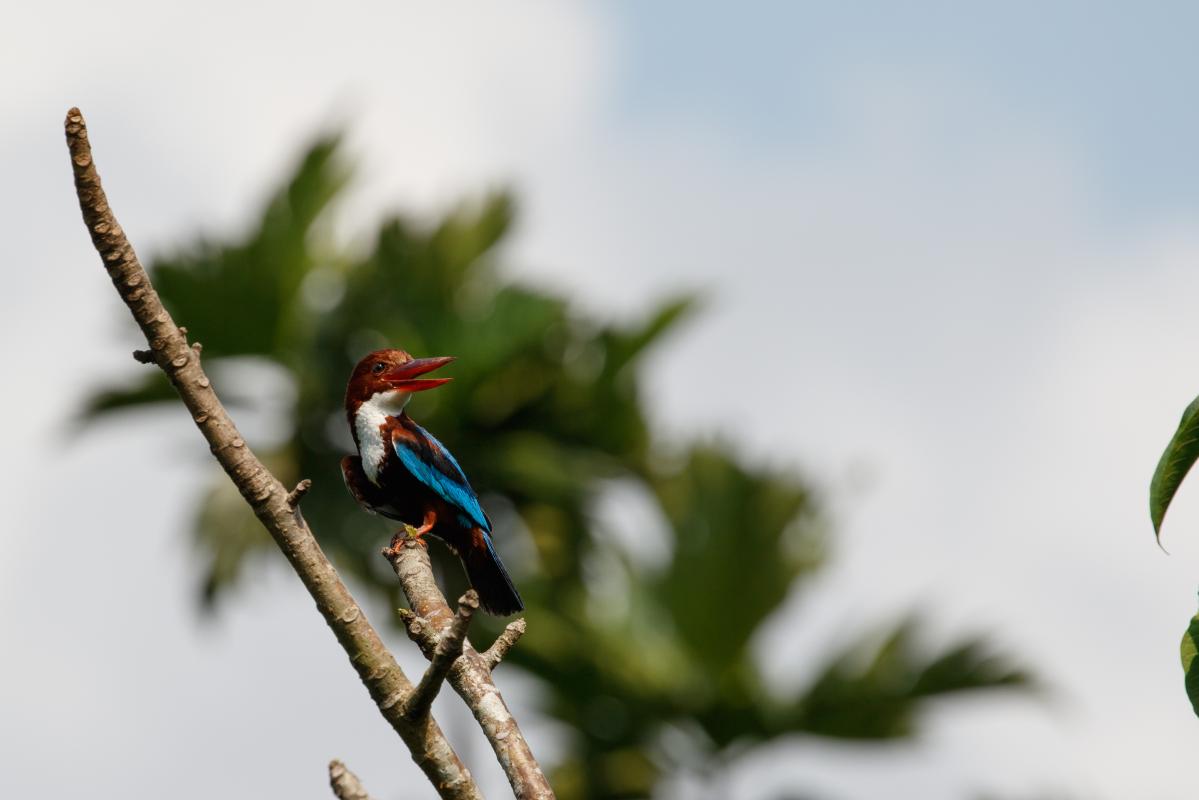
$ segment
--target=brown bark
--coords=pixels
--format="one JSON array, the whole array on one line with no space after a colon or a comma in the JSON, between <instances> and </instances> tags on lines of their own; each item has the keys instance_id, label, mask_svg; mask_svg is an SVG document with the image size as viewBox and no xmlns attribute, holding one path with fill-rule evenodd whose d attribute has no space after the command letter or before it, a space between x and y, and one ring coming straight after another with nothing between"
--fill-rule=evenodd
<instances>
[{"instance_id":1,"label":"brown bark","mask_svg":"<svg viewBox=\"0 0 1199 800\"><path fill-rule=\"evenodd\" d=\"M263 465L247 445L224 408L200 364L200 345L192 346L164 308L138 258L111 211L93 162L85 121L77 108L68 111L65 126L80 208L95 247L118 292L146 337L151 350L139 360L151 360L164 370L216 458L300 577L377 706L410 750L412 757L444 799L479 800L480 790L430 715L411 720L402 713L405 699L413 687L327 559L296 505L307 487L303 482L291 494Z\"/></svg>"}]
</instances>

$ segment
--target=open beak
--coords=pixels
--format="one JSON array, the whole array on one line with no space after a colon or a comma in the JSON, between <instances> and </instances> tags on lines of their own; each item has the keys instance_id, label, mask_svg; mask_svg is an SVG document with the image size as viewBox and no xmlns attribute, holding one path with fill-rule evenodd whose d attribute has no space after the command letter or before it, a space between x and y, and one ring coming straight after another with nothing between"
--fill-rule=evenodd
<instances>
[{"instance_id":1,"label":"open beak","mask_svg":"<svg viewBox=\"0 0 1199 800\"><path fill-rule=\"evenodd\" d=\"M417 377L437 369L455 360L455 357L433 357L412 360L396 366L382 377L395 389L410 392L417 392L432 389L449 382L452 378L433 378L421 379Z\"/></svg>"}]
</instances>

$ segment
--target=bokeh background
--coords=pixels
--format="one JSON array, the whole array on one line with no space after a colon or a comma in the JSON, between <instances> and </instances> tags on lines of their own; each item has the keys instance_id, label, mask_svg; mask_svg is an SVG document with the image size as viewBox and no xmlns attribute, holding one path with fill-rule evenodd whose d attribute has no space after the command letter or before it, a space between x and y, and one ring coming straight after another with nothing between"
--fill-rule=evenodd
<instances>
[{"instance_id":1,"label":"bokeh background","mask_svg":"<svg viewBox=\"0 0 1199 800\"><path fill-rule=\"evenodd\" d=\"M672 297L700 297L613 385L653 436L628 438L618 467L598 465L584 518L577 620L656 621L629 602L627 570L655 571L678 555L668 525L690 442L801 488L823 564L782 595L746 644L737 679L753 669L755 698L786 698L817 683L844 649L918 615L918 653L934 658L979 635L1007 663L1036 675L1035 689L919 697L898 739L861 742L794 732L770 716L773 736L723 746L718 770L695 760L713 732L694 720L657 730L650 753L661 797L1186 797L1196 724L1184 694L1176 650L1199 584L1199 497L1185 485L1165 525L1169 557L1153 546L1146 505L1148 478L1181 410L1199 388L1197 167L1199 57L1191 45L1199 14L1187 4L752 4L726 10L681 3L541 4L208 5L201 10L143 3L10 9L0 37L2 212L9 280L0 300L5 458L0 563L0 794L325 797L324 764L343 757L379 798L428 797L430 792L370 703L291 573L266 550L212 596L211 546L193 537L197 505L211 488L212 464L184 413L140 407L82 421L97 392L145 379L128 355L137 339L80 226L60 126L68 105L85 110L110 198L145 261L195 261L198 236L220 245L252 242L267 205L320 136L343 130L338 159L353 174L296 257L319 275L298 288L297 305L320 313L335 273L373 262L380 224L400 213L404 245L388 273L399 306L418 295L403 269L459 264L471 274L444 307L468 317L488 291L524 291L566 300L573 332L633 331ZM519 503L458 409L482 408L469 364L424 415L471 457L511 526L503 551L536 595L547 558ZM259 443L287 443L295 407L321 395L250 358L222 369L217 388L247 399L235 416ZM511 663L496 675L546 763L568 763L578 752L546 669ZM484 785L502 796L503 779L468 717L446 697L437 714ZM584 385L605 373L558 325L543 353ZM305 320L283 338L299 377L337 370L301 356L327 329ZM407 334L434 345L471 344L439 313ZM366 519L354 533L316 529L355 571L353 539L387 531ZM181 319L218 356L221 326L255 309L209 307L211 333ZM364 560L354 581L378 624L392 613ZM448 218L453 240L496 240L475 259L459 246L422 262ZM847 659L859 679L884 660L868 650ZM420 669L414 649L391 631L406 667ZM620 716L603 703L581 715L594 722ZM762 576L731 556L747 588Z\"/></svg>"}]
</instances>

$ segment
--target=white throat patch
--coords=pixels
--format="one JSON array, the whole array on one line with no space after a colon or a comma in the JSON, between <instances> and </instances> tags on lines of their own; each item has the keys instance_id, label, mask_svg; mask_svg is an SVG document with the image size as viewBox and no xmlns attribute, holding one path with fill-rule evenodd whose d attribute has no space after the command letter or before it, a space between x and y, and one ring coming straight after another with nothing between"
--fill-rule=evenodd
<instances>
[{"instance_id":1,"label":"white throat patch","mask_svg":"<svg viewBox=\"0 0 1199 800\"><path fill-rule=\"evenodd\" d=\"M355 415L355 431L357 435L359 454L361 458L364 472L370 481L377 486L379 474L386 450L383 433L381 429L389 417L400 415L410 398L410 393L394 390L374 394L371 398L360 405Z\"/></svg>"}]
</instances>

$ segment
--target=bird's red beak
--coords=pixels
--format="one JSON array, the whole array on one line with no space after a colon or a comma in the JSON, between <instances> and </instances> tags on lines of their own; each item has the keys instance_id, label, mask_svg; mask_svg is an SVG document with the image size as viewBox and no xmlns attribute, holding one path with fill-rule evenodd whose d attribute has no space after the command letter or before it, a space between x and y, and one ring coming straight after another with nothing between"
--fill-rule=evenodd
<instances>
[{"instance_id":1,"label":"bird's red beak","mask_svg":"<svg viewBox=\"0 0 1199 800\"><path fill-rule=\"evenodd\" d=\"M432 389L449 382L452 378L438 378L418 379L417 376L433 371L455 360L455 357L433 357L412 360L396 366L390 371L383 375L383 379L389 383L392 388L408 392L417 392Z\"/></svg>"}]
</instances>

